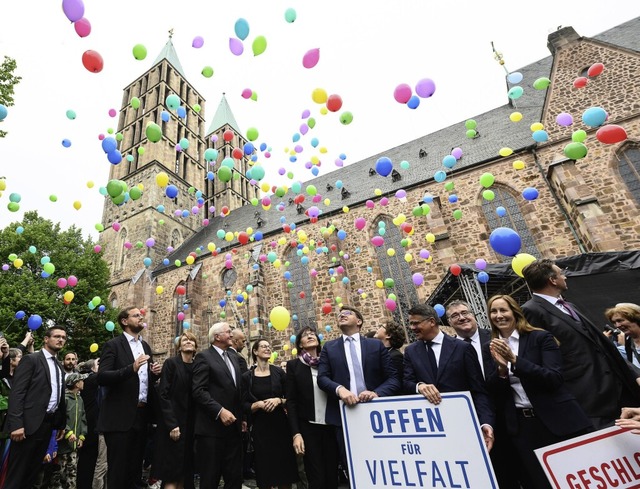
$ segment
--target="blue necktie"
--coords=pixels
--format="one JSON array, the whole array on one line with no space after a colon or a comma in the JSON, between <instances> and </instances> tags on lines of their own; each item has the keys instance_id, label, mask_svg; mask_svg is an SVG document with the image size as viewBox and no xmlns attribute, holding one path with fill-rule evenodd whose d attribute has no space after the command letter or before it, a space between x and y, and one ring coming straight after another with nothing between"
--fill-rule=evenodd
<instances>
[{"instance_id":1,"label":"blue necktie","mask_svg":"<svg viewBox=\"0 0 640 489\"><path fill-rule=\"evenodd\" d=\"M356 389L358 394L366 390L366 385L364 380L362 368L356 352L355 341L351 336L347 338L350 348L350 353L355 377Z\"/></svg>"}]
</instances>

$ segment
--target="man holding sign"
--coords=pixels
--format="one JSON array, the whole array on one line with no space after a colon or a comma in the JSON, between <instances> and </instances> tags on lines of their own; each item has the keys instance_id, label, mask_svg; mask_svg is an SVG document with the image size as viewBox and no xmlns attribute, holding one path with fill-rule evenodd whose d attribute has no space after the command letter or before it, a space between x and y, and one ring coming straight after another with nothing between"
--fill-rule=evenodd
<instances>
[{"instance_id":1,"label":"man holding sign","mask_svg":"<svg viewBox=\"0 0 640 489\"><path fill-rule=\"evenodd\" d=\"M441 392L470 391L478 418L480 422L487 450L492 449L494 437L493 431L494 415L489 397L484 385L484 380L476 352L471 345L444 334L439 328L437 314L433 308L425 304L418 304L409 309L409 323L418 340L406 348L404 360L404 376L403 387L405 392L422 394L431 404L438 405L442 400Z\"/></svg>"}]
</instances>

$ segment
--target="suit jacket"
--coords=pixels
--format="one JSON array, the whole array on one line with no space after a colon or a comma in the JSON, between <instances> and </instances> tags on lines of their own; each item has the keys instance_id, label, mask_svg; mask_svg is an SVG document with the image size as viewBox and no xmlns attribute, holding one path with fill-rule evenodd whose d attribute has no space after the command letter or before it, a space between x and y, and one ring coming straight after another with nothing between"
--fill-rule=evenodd
<instances>
[{"instance_id":1,"label":"suit jacket","mask_svg":"<svg viewBox=\"0 0 640 489\"><path fill-rule=\"evenodd\" d=\"M402 385L403 373L404 356L401 350L395 348L389 347L387 349L389 353L391 360L392 366L395 368L400 385Z\"/></svg>"},{"instance_id":2,"label":"suit jacket","mask_svg":"<svg viewBox=\"0 0 640 489\"><path fill-rule=\"evenodd\" d=\"M169 431L179 426L181 433L187 433L187 420L193 416L192 383L192 376L184 363L180 354L166 359L163 364L161 377L158 389L158 400L161 416L161 421L165 428Z\"/></svg>"},{"instance_id":3,"label":"suit jacket","mask_svg":"<svg viewBox=\"0 0 640 489\"><path fill-rule=\"evenodd\" d=\"M565 387L562 372L562 356L554 337L546 331L534 331L520 334L517 361L512 370L514 376L518 377L536 415L553 434L561 437L593 429L592 423L571 393ZM489 390L495 395L496 405L499 411L504 417L508 433L514 436L518 434L518 421L515 403L509 379L502 379L498 376L496 363L492 360L492 368L486 372ZM485 352L490 355L488 345Z\"/></svg>"},{"instance_id":4,"label":"suit jacket","mask_svg":"<svg viewBox=\"0 0 640 489\"><path fill-rule=\"evenodd\" d=\"M534 295L522 308L529 323L536 327L549 331L559 342L562 355L564 380L567 388L575 397L588 416L614 419L618 417L623 405L640 406L640 389L635 380L635 376L613 344L598 329L594 324L572 305L581 320L577 321L544 298Z\"/></svg>"},{"instance_id":5,"label":"suit jacket","mask_svg":"<svg viewBox=\"0 0 640 489\"><path fill-rule=\"evenodd\" d=\"M98 375L98 384L105 387L99 411L97 428L99 432L122 432L131 429L135 421L139 395L139 377L133 368L134 358L126 336L122 334L105 343L100 360ZM151 372L150 367L151 359L140 368L148 368L148 386L147 403L153 406L155 393L154 384L158 377ZM151 355L151 348L144 340L140 340L146 355Z\"/></svg>"},{"instance_id":6,"label":"suit jacket","mask_svg":"<svg viewBox=\"0 0 640 489\"><path fill-rule=\"evenodd\" d=\"M300 432L300 420L315 421L315 407L317 400L315 395L312 368L302 362L300 359L296 358L287 362L286 371L286 390L288 418L292 436ZM326 407L325 409L325 418L326 416Z\"/></svg>"},{"instance_id":7,"label":"suit jacket","mask_svg":"<svg viewBox=\"0 0 640 489\"><path fill-rule=\"evenodd\" d=\"M350 379L343 338L341 337L325 344L321 352L318 370L318 386L328 394L326 422L341 427L341 419L339 411L339 399L335 391L340 385L349 389ZM362 369L367 390L374 391L381 397L395 395L399 393L401 386L398 375L391 362L390 355L380 340L366 338L361 335L360 340Z\"/></svg>"},{"instance_id":8,"label":"suit jacket","mask_svg":"<svg viewBox=\"0 0 640 489\"><path fill-rule=\"evenodd\" d=\"M442 393L464 391L470 391L480 423L494 426L495 418L489 395L486 389L476 351L472 345L445 334L440 352L437 375L434 376L428 360L425 343L421 341L414 342L405 349L404 358L404 376L403 389L408 394L416 394L417 383L421 382L434 385Z\"/></svg>"},{"instance_id":9,"label":"suit jacket","mask_svg":"<svg viewBox=\"0 0 640 489\"><path fill-rule=\"evenodd\" d=\"M242 416L242 379L236 355L230 354L229 358L235 370L236 383L234 384L233 378L226 364L219 353L212 347L196 355L194 362L192 391L195 407L195 434L200 436L223 437L236 433L240 437ZM232 412L238 420L233 425L225 427L218 418L220 412L223 407Z\"/></svg>"},{"instance_id":10,"label":"suit jacket","mask_svg":"<svg viewBox=\"0 0 640 489\"><path fill-rule=\"evenodd\" d=\"M230 346L227 351L231 354L234 354L237 358L241 374L243 374L249 370L248 367L246 359L244 358L242 354Z\"/></svg>"},{"instance_id":11,"label":"suit jacket","mask_svg":"<svg viewBox=\"0 0 640 489\"><path fill-rule=\"evenodd\" d=\"M49 367L44 354L42 350L24 356L15 370L12 382L5 425L5 431L9 433L20 428L24 428L27 437L36 432L43 422L48 406L52 391ZM64 372L59 362L57 366L60 370L60 383L59 402L56 410L52 428L57 429L64 429L66 425L66 414Z\"/></svg>"}]
</instances>

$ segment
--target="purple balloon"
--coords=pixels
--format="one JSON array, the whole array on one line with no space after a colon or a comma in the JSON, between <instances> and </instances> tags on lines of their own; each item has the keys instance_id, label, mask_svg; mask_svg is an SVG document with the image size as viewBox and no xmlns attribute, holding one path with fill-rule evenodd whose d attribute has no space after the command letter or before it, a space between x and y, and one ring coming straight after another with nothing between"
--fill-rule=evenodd
<instances>
[{"instance_id":1,"label":"purple balloon","mask_svg":"<svg viewBox=\"0 0 640 489\"><path fill-rule=\"evenodd\" d=\"M558 125L565 127L572 125L573 121L573 116L572 118L571 114L565 113L561 113L556 117L556 121Z\"/></svg>"},{"instance_id":2,"label":"purple balloon","mask_svg":"<svg viewBox=\"0 0 640 489\"><path fill-rule=\"evenodd\" d=\"M204 39L200 36L196 36L193 40L192 43L192 47L196 48L197 49L202 47L204 43Z\"/></svg>"},{"instance_id":3,"label":"purple balloon","mask_svg":"<svg viewBox=\"0 0 640 489\"><path fill-rule=\"evenodd\" d=\"M63 0L62 4L63 12L70 22L75 22L83 18L85 9L84 5L82 0Z\"/></svg>"},{"instance_id":4,"label":"purple balloon","mask_svg":"<svg viewBox=\"0 0 640 489\"><path fill-rule=\"evenodd\" d=\"M244 49L242 41L236 38L229 38L229 48L233 55L240 56L243 52Z\"/></svg>"},{"instance_id":5,"label":"purple balloon","mask_svg":"<svg viewBox=\"0 0 640 489\"><path fill-rule=\"evenodd\" d=\"M302 113L301 118L303 119L307 119L310 115L310 111L307 109L305 109Z\"/></svg>"},{"instance_id":6,"label":"purple balloon","mask_svg":"<svg viewBox=\"0 0 640 489\"><path fill-rule=\"evenodd\" d=\"M304 123L300 125L300 132L302 135L306 135L309 129L308 125L305 123Z\"/></svg>"},{"instance_id":7,"label":"purple balloon","mask_svg":"<svg viewBox=\"0 0 640 489\"><path fill-rule=\"evenodd\" d=\"M463 153L462 149L458 147L456 147L451 151L451 155L455 157L456 159L457 160L461 158Z\"/></svg>"},{"instance_id":8,"label":"purple balloon","mask_svg":"<svg viewBox=\"0 0 640 489\"><path fill-rule=\"evenodd\" d=\"M415 89L417 95L422 98L428 98L432 96L435 92L436 88L435 83L430 78L425 78L417 82Z\"/></svg>"},{"instance_id":9,"label":"purple balloon","mask_svg":"<svg viewBox=\"0 0 640 489\"><path fill-rule=\"evenodd\" d=\"M419 286L423 284L424 280L424 278L422 274L418 273L414 273L412 276L412 280L414 284L414 285Z\"/></svg>"}]
</instances>

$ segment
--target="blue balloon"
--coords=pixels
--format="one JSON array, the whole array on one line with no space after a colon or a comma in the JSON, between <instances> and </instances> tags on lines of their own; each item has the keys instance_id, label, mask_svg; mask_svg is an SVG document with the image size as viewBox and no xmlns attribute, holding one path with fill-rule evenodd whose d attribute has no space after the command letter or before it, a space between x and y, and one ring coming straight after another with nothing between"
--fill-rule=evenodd
<instances>
[{"instance_id":1,"label":"blue balloon","mask_svg":"<svg viewBox=\"0 0 640 489\"><path fill-rule=\"evenodd\" d=\"M164 213L165 209L165 206L163 205L158 205L156 208L157 211L161 213Z\"/></svg>"},{"instance_id":2,"label":"blue balloon","mask_svg":"<svg viewBox=\"0 0 640 489\"><path fill-rule=\"evenodd\" d=\"M256 231L254 234L254 240L257 241L261 241L263 238L263 233L259 231Z\"/></svg>"},{"instance_id":3,"label":"blue balloon","mask_svg":"<svg viewBox=\"0 0 640 489\"><path fill-rule=\"evenodd\" d=\"M1 104L0 105L0 121L4 120L7 117L8 113L7 107Z\"/></svg>"},{"instance_id":4,"label":"blue balloon","mask_svg":"<svg viewBox=\"0 0 640 489\"><path fill-rule=\"evenodd\" d=\"M454 167L457 161L454 155L448 155L443 158L442 162L445 167L450 169Z\"/></svg>"},{"instance_id":5,"label":"blue balloon","mask_svg":"<svg viewBox=\"0 0 640 489\"><path fill-rule=\"evenodd\" d=\"M28 326L30 330L35 330L39 328L42 324L42 320L41 316L37 315L31 315L28 319Z\"/></svg>"},{"instance_id":6,"label":"blue balloon","mask_svg":"<svg viewBox=\"0 0 640 489\"><path fill-rule=\"evenodd\" d=\"M494 251L505 256L515 256L519 251L521 247L521 239L517 232L510 228L504 227L499 227L492 231L489 240L490 244Z\"/></svg>"},{"instance_id":7,"label":"blue balloon","mask_svg":"<svg viewBox=\"0 0 640 489\"><path fill-rule=\"evenodd\" d=\"M143 259L143 263L146 268L150 267L152 263L152 259L150 257L146 257Z\"/></svg>"},{"instance_id":8,"label":"blue balloon","mask_svg":"<svg viewBox=\"0 0 640 489\"><path fill-rule=\"evenodd\" d=\"M99 309L99 312L104 313L106 309L106 306L104 305L100 305L98 309Z\"/></svg>"},{"instance_id":9,"label":"blue balloon","mask_svg":"<svg viewBox=\"0 0 640 489\"><path fill-rule=\"evenodd\" d=\"M300 139L301 135L298 133L294 133L294 135L292 137L292 142L298 142Z\"/></svg>"},{"instance_id":10,"label":"blue balloon","mask_svg":"<svg viewBox=\"0 0 640 489\"><path fill-rule=\"evenodd\" d=\"M288 280L292 279L291 278L291 273L288 271L286 271L283 275L284 278Z\"/></svg>"},{"instance_id":11,"label":"blue balloon","mask_svg":"<svg viewBox=\"0 0 640 489\"><path fill-rule=\"evenodd\" d=\"M416 109L420 104L420 98L416 95L412 95L406 104L410 109Z\"/></svg>"},{"instance_id":12,"label":"blue balloon","mask_svg":"<svg viewBox=\"0 0 640 489\"><path fill-rule=\"evenodd\" d=\"M439 171L437 171L434 175L434 180L439 183L443 182L446 178L446 172L441 170Z\"/></svg>"},{"instance_id":13,"label":"blue balloon","mask_svg":"<svg viewBox=\"0 0 640 489\"><path fill-rule=\"evenodd\" d=\"M249 25L247 21L243 18L239 18L236 22L234 26L234 30L236 35L240 40L244 40L248 37L249 33Z\"/></svg>"},{"instance_id":14,"label":"blue balloon","mask_svg":"<svg viewBox=\"0 0 640 489\"><path fill-rule=\"evenodd\" d=\"M261 143L260 146L260 151L265 151L267 147L266 143Z\"/></svg>"},{"instance_id":15,"label":"blue balloon","mask_svg":"<svg viewBox=\"0 0 640 489\"><path fill-rule=\"evenodd\" d=\"M162 111L161 114L161 118L163 122L169 122L170 118L170 116L169 112L165 111Z\"/></svg>"},{"instance_id":16,"label":"blue balloon","mask_svg":"<svg viewBox=\"0 0 640 489\"><path fill-rule=\"evenodd\" d=\"M480 272L479 272L476 278L477 278L478 282L483 283L483 284L488 282L489 280L489 276L487 272L482 271Z\"/></svg>"},{"instance_id":17,"label":"blue balloon","mask_svg":"<svg viewBox=\"0 0 640 489\"><path fill-rule=\"evenodd\" d=\"M341 189L343 186L343 182L341 180L337 180L335 183L335 187L338 189Z\"/></svg>"},{"instance_id":18,"label":"blue balloon","mask_svg":"<svg viewBox=\"0 0 640 489\"><path fill-rule=\"evenodd\" d=\"M122 160L122 154L117 149L112 151L107 154L107 158L110 163L115 165L119 164Z\"/></svg>"},{"instance_id":19,"label":"blue balloon","mask_svg":"<svg viewBox=\"0 0 640 489\"><path fill-rule=\"evenodd\" d=\"M518 72L511 72L507 77L507 81L512 84L516 84L521 82L523 78L523 77L522 73Z\"/></svg>"},{"instance_id":20,"label":"blue balloon","mask_svg":"<svg viewBox=\"0 0 640 489\"><path fill-rule=\"evenodd\" d=\"M496 208L496 214L500 217L504 217L506 214L506 210L504 207L500 206Z\"/></svg>"},{"instance_id":21,"label":"blue balloon","mask_svg":"<svg viewBox=\"0 0 640 489\"><path fill-rule=\"evenodd\" d=\"M309 262L309 258L307 256L303 256L301 259L301 263L304 265L307 265Z\"/></svg>"},{"instance_id":22,"label":"blue balloon","mask_svg":"<svg viewBox=\"0 0 640 489\"><path fill-rule=\"evenodd\" d=\"M68 139L63 139L62 143L63 147L67 148L71 146L71 141Z\"/></svg>"},{"instance_id":23,"label":"blue balloon","mask_svg":"<svg viewBox=\"0 0 640 489\"><path fill-rule=\"evenodd\" d=\"M174 185L168 185L165 191L165 195L170 198L172 199L177 197L179 192L178 188Z\"/></svg>"},{"instance_id":24,"label":"blue balloon","mask_svg":"<svg viewBox=\"0 0 640 489\"><path fill-rule=\"evenodd\" d=\"M602 125L606 120L608 116L607 112L603 108L597 107L592 107L584 111L582 116L582 120L584 124L592 127L598 127Z\"/></svg>"},{"instance_id":25,"label":"blue balloon","mask_svg":"<svg viewBox=\"0 0 640 489\"><path fill-rule=\"evenodd\" d=\"M101 145L104 152L107 154L117 149L117 142L114 138L110 137L105 137L102 141Z\"/></svg>"},{"instance_id":26,"label":"blue balloon","mask_svg":"<svg viewBox=\"0 0 640 489\"><path fill-rule=\"evenodd\" d=\"M393 169L393 165L391 160L387 157L382 157L377 160L375 167L375 171L380 175L386 177L391 173Z\"/></svg>"},{"instance_id":27,"label":"blue balloon","mask_svg":"<svg viewBox=\"0 0 640 489\"><path fill-rule=\"evenodd\" d=\"M337 237L341 240L342 240L346 239L347 235L346 231L345 231L341 229L337 233Z\"/></svg>"},{"instance_id":28,"label":"blue balloon","mask_svg":"<svg viewBox=\"0 0 640 489\"><path fill-rule=\"evenodd\" d=\"M317 176L319 173L319 168L316 166L314 166L311 171L311 173L315 176Z\"/></svg>"},{"instance_id":29,"label":"blue balloon","mask_svg":"<svg viewBox=\"0 0 640 489\"><path fill-rule=\"evenodd\" d=\"M456 194L453 194L448 197L448 201L451 203L456 203L458 200L458 198Z\"/></svg>"},{"instance_id":30,"label":"blue balloon","mask_svg":"<svg viewBox=\"0 0 640 489\"><path fill-rule=\"evenodd\" d=\"M246 155L250 155L254 152L255 148L253 144L251 142L247 142L244 146L244 154Z\"/></svg>"},{"instance_id":31,"label":"blue balloon","mask_svg":"<svg viewBox=\"0 0 640 489\"><path fill-rule=\"evenodd\" d=\"M527 187L529 188L524 189L522 193L522 195L526 200L531 201L537 199L539 195L539 193L537 189L532 187Z\"/></svg>"},{"instance_id":32,"label":"blue balloon","mask_svg":"<svg viewBox=\"0 0 640 489\"><path fill-rule=\"evenodd\" d=\"M438 317L442 317L445 313L445 309L443 305L441 304L437 304L433 306L435 311L438 315Z\"/></svg>"},{"instance_id":33,"label":"blue balloon","mask_svg":"<svg viewBox=\"0 0 640 489\"><path fill-rule=\"evenodd\" d=\"M170 261L168 258L164 258L162 263L166 266L169 265Z\"/></svg>"},{"instance_id":34,"label":"blue balloon","mask_svg":"<svg viewBox=\"0 0 640 489\"><path fill-rule=\"evenodd\" d=\"M532 137L535 141L540 143L548 141L549 137L547 132L543 130L537 130L532 133Z\"/></svg>"},{"instance_id":35,"label":"blue balloon","mask_svg":"<svg viewBox=\"0 0 640 489\"><path fill-rule=\"evenodd\" d=\"M177 113L178 117L184 119L186 116L186 110L183 106L179 106L177 109Z\"/></svg>"},{"instance_id":36,"label":"blue balloon","mask_svg":"<svg viewBox=\"0 0 640 489\"><path fill-rule=\"evenodd\" d=\"M23 319L25 316L26 315L24 311L20 310L15 313L15 318L19 320Z\"/></svg>"}]
</instances>

